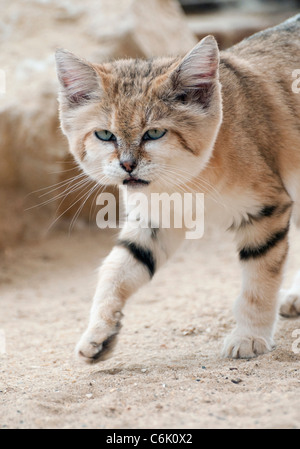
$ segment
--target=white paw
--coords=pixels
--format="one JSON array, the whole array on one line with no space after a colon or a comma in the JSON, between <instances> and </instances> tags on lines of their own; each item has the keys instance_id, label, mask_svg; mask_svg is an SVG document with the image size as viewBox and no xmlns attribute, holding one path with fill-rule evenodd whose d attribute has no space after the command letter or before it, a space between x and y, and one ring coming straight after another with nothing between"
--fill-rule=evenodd
<instances>
[{"instance_id":1,"label":"white paw","mask_svg":"<svg viewBox=\"0 0 300 449\"><path fill-rule=\"evenodd\" d=\"M300 294L298 293L294 293L287 291L282 291L281 294L281 300L280 313L282 316L289 317L295 317L300 315Z\"/></svg>"},{"instance_id":2,"label":"white paw","mask_svg":"<svg viewBox=\"0 0 300 449\"><path fill-rule=\"evenodd\" d=\"M241 358L245 359L257 357L259 355L265 354L273 350L275 347L273 340L270 338L268 338L257 336L240 335L234 332L227 337L225 341L222 355L228 358L232 358L236 359Z\"/></svg>"},{"instance_id":3,"label":"white paw","mask_svg":"<svg viewBox=\"0 0 300 449\"><path fill-rule=\"evenodd\" d=\"M111 353L116 345L117 340L117 336L121 327L121 323L118 323L112 327L108 327L107 325L103 324L99 324L96 326L86 329L88 330L84 333L76 347L76 353L79 357L81 359L87 363L96 363L105 360L110 357Z\"/></svg>"}]
</instances>

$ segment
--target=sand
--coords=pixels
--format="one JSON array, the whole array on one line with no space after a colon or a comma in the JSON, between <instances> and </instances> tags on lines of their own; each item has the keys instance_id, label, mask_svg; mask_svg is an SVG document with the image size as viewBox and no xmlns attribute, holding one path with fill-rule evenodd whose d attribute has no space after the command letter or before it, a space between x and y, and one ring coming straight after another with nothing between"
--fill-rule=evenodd
<instances>
[{"instance_id":1,"label":"sand","mask_svg":"<svg viewBox=\"0 0 300 449\"><path fill-rule=\"evenodd\" d=\"M125 318L117 347L112 358L99 364L90 366L81 363L74 357L74 347L86 325L96 279L96 268L113 244L114 234L91 229L81 229L69 234L67 230L57 231L41 242L6 251L0 262L0 331L6 335L6 355L0 355L0 429L74 429L95 428L124 429L251 428L300 428L300 355L293 352L293 331L300 328L300 318L291 320L279 319L276 334L277 348L273 353L250 360L223 360L220 355L224 338L234 326L232 307L240 289L240 270L231 236L208 231L200 242L191 242L180 250L174 259L157 274L152 282L130 299L124 310ZM291 251L285 282L287 286L299 266L300 234L292 230Z\"/></svg>"}]
</instances>

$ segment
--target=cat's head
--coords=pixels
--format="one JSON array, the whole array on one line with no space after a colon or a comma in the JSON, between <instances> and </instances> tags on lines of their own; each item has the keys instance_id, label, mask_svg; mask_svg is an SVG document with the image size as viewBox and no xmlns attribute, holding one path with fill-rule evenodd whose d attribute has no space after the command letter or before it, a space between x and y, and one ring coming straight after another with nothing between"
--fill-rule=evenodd
<instances>
[{"instance_id":1,"label":"cat's head","mask_svg":"<svg viewBox=\"0 0 300 449\"><path fill-rule=\"evenodd\" d=\"M68 138L71 152L87 174L101 184L126 185L137 188L144 188L151 185L154 190L163 190L187 182L204 168L210 158L222 118L222 104L219 80L219 53L216 41L212 36L203 39L185 58L159 58L151 60L122 60L98 65L89 63L64 50L58 50L56 54L57 70L61 87L59 99L62 130Z\"/></svg>"}]
</instances>

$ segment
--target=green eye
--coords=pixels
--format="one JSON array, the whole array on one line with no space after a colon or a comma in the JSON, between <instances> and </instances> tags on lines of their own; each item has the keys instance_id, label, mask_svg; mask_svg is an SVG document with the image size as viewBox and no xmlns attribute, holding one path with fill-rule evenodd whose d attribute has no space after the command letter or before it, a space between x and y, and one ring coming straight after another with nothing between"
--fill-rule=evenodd
<instances>
[{"instance_id":1,"label":"green eye","mask_svg":"<svg viewBox=\"0 0 300 449\"><path fill-rule=\"evenodd\" d=\"M167 130L156 129L152 129L148 131L147 131L143 137L143 140L157 140L161 138L166 134Z\"/></svg>"},{"instance_id":2,"label":"green eye","mask_svg":"<svg viewBox=\"0 0 300 449\"><path fill-rule=\"evenodd\" d=\"M103 131L99 131L95 132L96 137L100 140L103 141L109 142L110 141L115 141L117 140L114 134L107 130L101 130Z\"/></svg>"}]
</instances>

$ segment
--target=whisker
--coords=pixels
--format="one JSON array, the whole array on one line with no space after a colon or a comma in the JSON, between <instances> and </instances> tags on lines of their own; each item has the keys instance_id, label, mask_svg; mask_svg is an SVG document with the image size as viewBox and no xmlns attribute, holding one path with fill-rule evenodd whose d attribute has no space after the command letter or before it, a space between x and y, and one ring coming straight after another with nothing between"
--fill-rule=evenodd
<instances>
[{"instance_id":1,"label":"whisker","mask_svg":"<svg viewBox=\"0 0 300 449\"><path fill-rule=\"evenodd\" d=\"M102 177L101 180L101 184L103 185L96 184L90 188L86 195L87 195L85 199L80 206L76 212L72 220L70 225L69 232L71 232L75 225L75 223L79 216L83 208L87 202L94 192L98 189L98 193L100 190L100 192L97 196L103 191L106 186L105 183L106 177ZM89 218L91 219L90 215Z\"/></svg>"},{"instance_id":2,"label":"whisker","mask_svg":"<svg viewBox=\"0 0 300 449\"><path fill-rule=\"evenodd\" d=\"M28 211L39 207L43 207L44 206L60 199L63 198L65 199L67 196L75 192L80 189L86 187L84 186L90 184L90 180L88 179L84 179L72 186L67 187L64 191L45 201L41 203L37 204L26 209L26 211Z\"/></svg>"},{"instance_id":3,"label":"whisker","mask_svg":"<svg viewBox=\"0 0 300 449\"><path fill-rule=\"evenodd\" d=\"M70 183L76 180L85 176L86 178L86 175L82 174L78 175L68 179L69 180L64 180L50 186L45 187L32 192L28 194L28 196L42 192L46 191L49 191L39 197L45 196L53 191L57 190Z\"/></svg>"},{"instance_id":4,"label":"whisker","mask_svg":"<svg viewBox=\"0 0 300 449\"><path fill-rule=\"evenodd\" d=\"M77 166L75 167L63 170L53 171L55 172L49 172L49 174L62 174L70 172L76 170L78 171L79 167Z\"/></svg>"},{"instance_id":5,"label":"whisker","mask_svg":"<svg viewBox=\"0 0 300 449\"><path fill-rule=\"evenodd\" d=\"M81 174L74 177L67 179L69 180L61 181L61 182L47 188L41 189L41 191L44 190L51 189L53 190L48 190L47 192L40 195L39 198L41 198L48 195L57 190L65 186L66 185L70 184L76 180L82 179L88 177L84 174ZM38 193L39 191L35 192L33 193Z\"/></svg>"},{"instance_id":6,"label":"whisker","mask_svg":"<svg viewBox=\"0 0 300 449\"><path fill-rule=\"evenodd\" d=\"M74 217L73 217L69 227L69 234L70 234L75 225L76 221L79 217L84 207L88 200L94 192L98 187L98 185L95 185L91 188L90 188L86 195L86 197L74 215Z\"/></svg>"},{"instance_id":7,"label":"whisker","mask_svg":"<svg viewBox=\"0 0 300 449\"><path fill-rule=\"evenodd\" d=\"M63 212L56 218L48 228L47 231L51 231L50 230L59 220L64 215L84 198L87 193L86 191L84 194L79 197L81 198L79 198L74 202ZM58 211L60 207L62 203L61 203L58 209Z\"/></svg>"},{"instance_id":8,"label":"whisker","mask_svg":"<svg viewBox=\"0 0 300 449\"><path fill-rule=\"evenodd\" d=\"M79 197L79 196L81 192L79 193L72 204L63 212L55 219L53 223L49 226L48 231L57 223L57 221L71 209L82 200L83 200L90 191L89 189L88 191L84 192L84 194ZM98 186L98 183L101 184L105 179L104 175L98 182L94 187ZM64 198L57 209L57 211L58 211L63 203L64 200ZM89 185L91 182L90 178L89 180L88 178L88 182L85 187Z\"/></svg>"},{"instance_id":9,"label":"whisker","mask_svg":"<svg viewBox=\"0 0 300 449\"><path fill-rule=\"evenodd\" d=\"M103 181L103 185L97 185L98 189L97 194L96 193L95 198L99 198L98 197L103 191L107 186L105 183L104 179ZM96 200L91 204L89 216L89 220L91 221L92 213L93 215L93 210L96 210L96 205L97 207ZM107 180L107 184L109 182L108 178Z\"/></svg>"},{"instance_id":10,"label":"whisker","mask_svg":"<svg viewBox=\"0 0 300 449\"><path fill-rule=\"evenodd\" d=\"M218 190L207 181L200 177L199 179L194 178L190 179L190 174L188 171L181 168L170 165L163 164L162 168L166 174L166 172L174 176L178 177L184 182L183 185L190 188L194 186L194 187L198 188L203 189L205 193L209 194L213 200L224 207L228 207L224 204L223 199ZM174 167L174 170L169 169ZM186 178L189 177L189 179Z\"/></svg>"},{"instance_id":11,"label":"whisker","mask_svg":"<svg viewBox=\"0 0 300 449\"><path fill-rule=\"evenodd\" d=\"M181 190L182 190L184 186L186 190L190 190L193 186L202 190L206 193L210 194L212 198L216 201L218 201L213 192L212 193L209 189L210 186L206 186L201 183L201 180L196 180L198 181L187 179L187 177L182 175L182 174L172 170L164 168L163 170L165 174L170 175L169 184L176 185L176 187L181 187ZM174 183L174 179L178 180L182 182L181 186L178 182ZM161 173L162 175L162 170Z\"/></svg>"}]
</instances>

